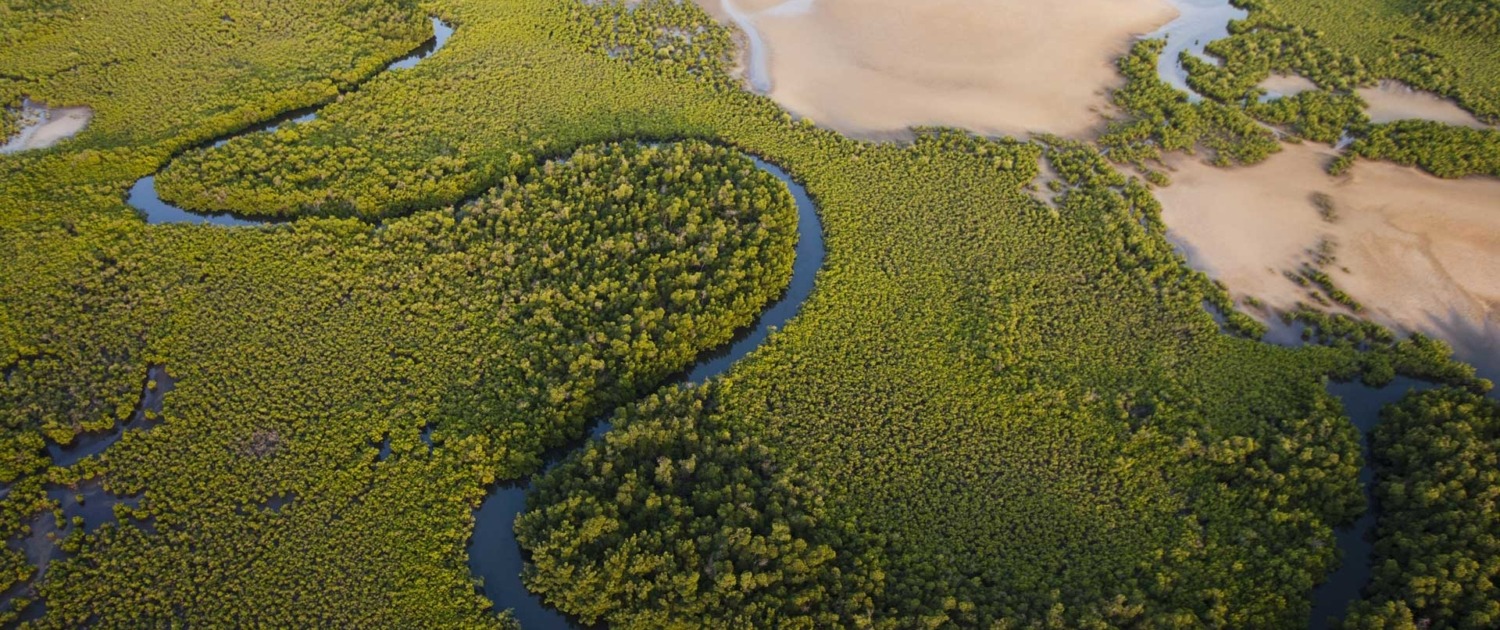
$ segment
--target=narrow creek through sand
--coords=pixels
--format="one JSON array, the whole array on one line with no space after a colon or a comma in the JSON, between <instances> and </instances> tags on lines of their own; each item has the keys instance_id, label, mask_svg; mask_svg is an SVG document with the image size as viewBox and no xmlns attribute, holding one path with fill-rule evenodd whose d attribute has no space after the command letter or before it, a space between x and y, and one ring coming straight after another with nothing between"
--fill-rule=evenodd
<instances>
[{"instance_id":1,"label":"narrow creek through sand","mask_svg":"<svg viewBox=\"0 0 1500 630\"><path fill-rule=\"evenodd\" d=\"M1248 12L1233 6L1226 0L1169 0L1179 12L1179 16L1161 28L1147 35L1146 39L1166 38L1166 45L1159 57L1158 72L1163 81L1188 94L1193 101L1201 100L1201 96L1188 86L1187 73L1180 61L1181 54L1185 52L1217 65L1218 61L1204 52L1205 47L1214 40L1229 37L1228 25L1230 21L1248 17Z\"/></svg>"}]
</instances>

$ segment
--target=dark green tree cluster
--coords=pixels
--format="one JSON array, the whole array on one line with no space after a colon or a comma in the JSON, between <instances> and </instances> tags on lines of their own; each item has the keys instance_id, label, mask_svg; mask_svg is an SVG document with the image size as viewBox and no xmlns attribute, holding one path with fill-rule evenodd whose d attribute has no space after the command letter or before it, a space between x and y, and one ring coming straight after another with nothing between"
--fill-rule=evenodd
<instances>
[{"instance_id":1,"label":"dark green tree cluster","mask_svg":"<svg viewBox=\"0 0 1500 630\"><path fill-rule=\"evenodd\" d=\"M1454 361L1452 348L1445 342L1417 333L1403 339L1397 337L1388 329L1378 324L1341 313L1328 313L1301 304L1296 310L1282 314L1283 323L1303 325L1302 340L1325 346L1358 351L1358 371L1336 375L1345 380L1358 376L1370 387L1383 387L1399 374L1460 386L1481 393L1492 389L1493 383L1477 376L1474 367Z\"/></svg>"},{"instance_id":2,"label":"dark green tree cluster","mask_svg":"<svg viewBox=\"0 0 1500 630\"><path fill-rule=\"evenodd\" d=\"M700 350L722 345L786 284L792 269L797 220L787 187L730 149L690 141L657 148L630 143L580 149L563 162L550 162L462 207L451 225L441 216L401 222L401 233L382 232L397 252L442 257L474 274L495 279L446 298L461 301L464 295L495 295L499 329L510 343L482 362L473 391L451 401L454 429L466 433L541 430L541 446L551 447L583 432L585 421L655 386L669 374L691 363Z\"/></svg>"},{"instance_id":3,"label":"dark green tree cluster","mask_svg":"<svg viewBox=\"0 0 1500 630\"><path fill-rule=\"evenodd\" d=\"M1280 149L1275 135L1238 108L1210 100L1191 103L1188 96L1162 81L1157 74L1157 62L1165 40L1145 40L1135 44L1130 53L1120 59L1118 65L1128 83L1113 94L1113 102L1129 114L1126 118L1111 123L1099 142L1113 161L1141 166L1161 160L1163 152L1194 151L1201 146L1211 151L1211 161L1222 166L1257 163Z\"/></svg>"},{"instance_id":4,"label":"dark green tree cluster","mask_svg":"<svg viewBox=\"0 0 1500 630\"><path fill-rule=\"evenodd\" d=\"M523 534L538 559L526 579L566 612L645 625L736 609L746 623L1105 627L1286 627L1306 618L1309 591L1335 563L1332 528L1359 508L1357 437L1322 386L1326 375L1356 377L1367 364L1359 346L1288 348L1257 343L1219 287L1187 269L1168 244L1150 191L1085 146L994 141L930 130L909 145L859 143L793 118L721 73L724 32L692 4L650 0L634 8L561 0L441 0L416 8L404 3L112 3L75 1L89 12L28 3L0 55L50 101L90 103L100 116L87 133L50 151L0 158L0 350L9 491L0 501L6 540L19 541L56 502L45 493L85 479L135 503L112 524L61 530L65 550L24 593L46 603L37 626L116 625L429 627L506 625L474 587L463 553L487 487L534 472L544 447L579 437L586 417L632 400L749 321L785 280L794 230L787 192L732 152L740 149L785 167L818 203L828 253L815 290L798 315L719 381L700 390L664 393L629 412L620 432L540 481ZM137 398L148 365L167 365L177 381L156 422L63 471L44 452L47 441L114 424ZM1265 131L1224 104L1181 113L1177 99L1142 93L1143 110L1185 127L1171 132L1231 159L1251 158ZM296 220L261 228L145 224L122 200L133 182L161 170L161 192L194 208L235 209ZM458 27L443 50L411 68L367 77L421 40L425 10ZM206 140L325 100L316 120L205 147ZM1063 178L1051 205L1026 193L1042 154ZM346 21L346 8L413 24L409 40L388 41L383 19ZM40 574L12 551L0 566L21 581ZM619 140L714 140L653 147ZM1142 134L1120 147L1145 151L1158 141ZM597 511L599 530L579 530L583 511Z\"/></svg>"},{"instance_id":5,"label":"dark green tree cluster","mask_svg":"<svg viewBox=\"0 0 1500 630\"><path fill-rule=\"evenodd\" d=\"M1343 627L1364 630L1494 628L1500 620L1500 515L1494 507L1500 496L1500 403L1471 391L1443 388L1411 395L1384 410L1372 444L1377 473L1376 498L1381 510L1375 546L1374 574L1365 599L1352 606Z\"/></svg>"},{"instance_id":6,"label":"dark green tree cluster","mask_svg":"<svg viewBox=\"0 0 1500 630\"><path fill-rule=\"evenodd\" d=\"M1492 0L1427 0L1422 3L1421 14L1424 19L1443 28L1479 36L1492 36L1500 33L1500 1Z\"/></svg>"},{"instance_id":7,"label":"dark green tree cluster","mask_svg":"<svg viewBox=\"0 0 1500 630\"><path fill-rule=\"evenodd\" d=\"M543 478L527 501L533 507L516 524L518 538L532 556L525 578L528 588L591 624L606 622L613 627L754 627L811 628L871 626L877 616L872 594L882 591L884 577L878 557L851 522L840 520L827 504L817 479L780 465L769 448L753 439L751 429L721 415L713 387L672 388L651 396L617 416L614 430Z\"/></svg>"},{"instance_id":8,"label":"dark green tree cluster","mask_svg":"<svg viewBox=\"0 0 1500 630\"><path fill-rule=\"evenodd\" d=\"M1439 177L1458 178L1479 174L1500 177L1500 129L1475 129L1421 120L1403 120L1371 127L1368 133L1357 139L1332 167L1335 173L1344 170L1355 157L1384 160L1410 166L1416 166Z\"/></svg>"}]
</instances>

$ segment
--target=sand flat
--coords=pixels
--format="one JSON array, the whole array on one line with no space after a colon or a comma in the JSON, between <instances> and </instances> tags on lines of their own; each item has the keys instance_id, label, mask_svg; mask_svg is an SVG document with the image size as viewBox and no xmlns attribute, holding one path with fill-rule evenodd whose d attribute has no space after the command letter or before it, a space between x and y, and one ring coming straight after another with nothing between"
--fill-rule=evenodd
<instances>
[{"instance_id":1,"label":"sand flat","mask_svg":"<svg viewBox=\"0 0 1500 630\"><path fill-rule=\"evenodd\" d=\"M1113 64L1138 36L1169 22L1177 13L1165 0L1072 0L1068 2L1039 2L1028 0L698 0L714 15L738 25L748 40L746 71L751 88L763 91L793 113L854 136L885 137L914 125L952 125L980 133L1020 135L1036 130L1083 138L1102 125L1100 113L1108 108L1108 91L1123 83Z\"/></svg>"},{"instance_id":2,"label":"sand flat","mask_svg":"<svg viewBox=\"0 0 1500 630\"><path fill-rule=\"evenodd\" d=\"M1463 109L1453 101L1428 92L1414 89L1398 81L1382 81L1375 87L1360 88L1355 92L1368 103L1367 112L1373 123L1383 123L1407 119L1421 119L1482 129L1488 127L1471 113Z\"/></svg>"},{"instance_id":3,"label":"sand flat","mask_svg":"<svg viewBox=\"0 0 1500 630\"><path fill-rule=\"evenodd\" d=\"M0 145L0 153L9 153L50 147L67 138L71 137L84 129L91 120L93 115L92 110L87 107L50 108L27 101L25 105L26 117L31 119L28 123L24 124L20 132Z\"/></svg>"},{"instance_id":4,"label":"sand flat","mask_svg":"<svg viewBox=\"0 0 1500 630\"><path fill-rule=\"evenodd\" d=\"M1323 168L1336 154L1326 146L1309 144L1286 146L1262 165L1221 170L1190 156L1172 156L1173 184L1156 192L1172 237L1188 254L1192 265L1225 282L1236 296L1252 295L1272 306L1285 309L1307 300L1305 291L1284 278L1280 271L1297 269L1324 237L1337 243L1337 263L1327 270L1337 285L1366 306L1367 316L1403 331L1418 331L1451 341L1465 359L1497 368L1500 347L1500 281L1500 178L1441 180L1414 169L1381 162L1358 161L1347 176L1332 178ZM1320 191L1333 200L1339 216L1332 224L1321 219L1311 197Z\"/></svg>"},{"instance_id":5,"label":"sand flat","mask_svg":"<svg viewBox=\"0 0 1500 630\"><path fill-rule=\"evenodd\" d=\"M1315 83L1299 75L1273 74L1257 86L1266 91L1263 101L1273 100L1279 98L1294 96L1301 93L1318 89Z\"/></svg>"}]
</instances>

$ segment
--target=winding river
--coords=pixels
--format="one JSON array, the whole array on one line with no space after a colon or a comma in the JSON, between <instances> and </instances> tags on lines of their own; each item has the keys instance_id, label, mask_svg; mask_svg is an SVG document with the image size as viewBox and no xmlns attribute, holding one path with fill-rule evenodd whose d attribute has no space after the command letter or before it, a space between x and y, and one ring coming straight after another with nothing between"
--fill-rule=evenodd
<instances>
[{"instance_id":1,"label":"winding river","mask_svg":"<svg viewBox=\"0 0 1500 630\"><path fill-rule=\"evenodd\" d=\"M1201 59L1218 65L1217 59L1205 54L1204 49L1209 42L1229 36L1228 26L1230 21L1247 17L1249 12L1232 6L1228 0L1168 0L1181 13L1178 17L1158 30L1144 37L1147 39L1166 38L1166 45L1158 59L1158 72L1163 81L1188 94L1193 102L1201 100L1201 96L1189 87L1187 81L1187 72L1180 62L1180 55L1186 51Z\"/></svg>"},{"instance_id":2,"label":"winding river","mask_svg":"<svg viewBox=\"0 0 1500 630\"><path fill-rule=\"evenodd\" d=\"M530 486L530 481L524 484L510 484L496 488L475 512L475 530L469 546L469 565L473 574L483 579L482 592L500 609L510 608L523 627L529 630L577 627L577 623L555 610L548 607L520 581L524 557L515 537L513 524L525 507L526 494ZM798 212L798 235L792 279L784 294L764 310L752 327L742 332L728 345L704 355L681 377L684 385L697 385L725 372L736 362L761 345L773 330L783 325L797 313L812 291L815 276L825 257L822 227L815 207L806 191L783 170L751 155L757 167L780 179L793 194ZM598 422L588 438L568 449L555 452L544 465L544 472L567 455L586 446L589 440L598 439L613 427L608 418Z\"/></svg>"},{"instance_id":3,"label":"winding river","mask_svg":"<svg viewBox=\"0 0 1500 630\"><path fill-rule=\"evenodd\" d=\"M578 628L577 622L549 607L524 587L520 576L526 559L515 538L513 523L525 507L530 481L496 487L474 512L475 528L468 546L468 564L473 575L483 580L480 591L492 601L496 610L510 609L525 629ZM761 345L773 330L794 317L813 289L813 280L825 257L821 222L809 195L784 170L750 155L756 166L781 180L794 195L798 214L798 238L792 279L784 295L768 306L755 323L726 346L706 354L678 381L683 384L700 384L728 370L733 364ZM1182 16L1148 37L1168 37L1159 68L1162 79L1198 99L1189 87L1178 57L1184 50L1203 58L1203 47L1210 41L1228 36L1227 23L1246 14L1223 0L1172 0ZM1310 628L1327 628L1329 618L1340 618L1349 604L1358 599L1371 574L1372 535L1376 515L1373 507L1353 525L1335 532L1343 563L1314 593ZM265 226L271 222L223 214L197 214L162 202L156 192L154 175L140 179L129 191L128 203L140 211L148 223L204 223L227 227ZM1332 384L1329 391L1342 399L1350 418L1366 436L1375 426L1381 408L1412 390L1431 386L1411 379L1401 379L1380 390L1353 384ZM751 87L758 92L769 91L771 84L763 43L745 15L726 2L731 18L745 30L751 41L748 68ZM387 66L387 72L410 67L445 46L454 29L433 17L434 36L417 51ZM214 147L243 134L274 130L285 124L306 122L316 117L316 109L297 111L214 142ZM586 438L550 456L544 470L612 429L608 418L600 420ZM1359 475L1368 495L1374 475L1368 463ZM110 438L78 449L85 456L108 446ZM1296 344L1294 330L1284 342Z\"/></svg>"},{"instance_id":4,"label":"winding river","mask_svg":"<svg viewBox=\"0 0 1500 630\"><path fill-rule=\"evenodd\" d=\"M524 557L515 537L513 523L524 507L530 481L496 487L475 512L475 529L468 548L470 570L484 581L480 591L491 599L496 610L513 609L515 617L528 629L576 627L574 621L548 607L526 589L521 580ZM792 277L783 295L766 307L751 327L740 331L730 343L705 354L678 379L681 384L700 384L728 370L734 363L761 345L773 330L791 320L811 293L815 276L825 256L821 221L807 192L782 169L757 157L747 155L757 167L779 179L792 193L798 213L798 233ZM129 191L126 201L140 212L148 223L195 223L231 227L267 226L273 222L225 214L208 214L189 211L162 201L157 193L154 174L138 180ZM454 30L433 17L434 37L418 51L387 66L387 71L409 68L442 47ZM316 109L293 112L212 142L215 147L241 135L275 130L284 124L306 122L316 118ZM549 469L568 454L586 446L590 440L599 438L613 426L607 418L597 422L590 435L568 448L552 452L543 470ZM108 437L88 442L88 447L79 451L84 456L101 451L114 441Z\"/></svg>"},{"instance_id":5,"label":"winding river","mask_svg":"<svg viewBox=\"0 0 1500 630\"><path fill-rule=\"evenodd\" d=\"M154 174L136 181L127 194L127 203L141 213L148 224L176 223L210 224L225 227L251 227L267 225L277 221L247 218L228 213L200 213L188 211L162 201L157 193ZM433 36L411 53L387 65L382 73L410 68L445 46L454 31L453 27L432 16ZM290 112L264 123L241 130L210 142L211 147L220 147L233 138L253 133L274 131L286 124L304 123L315 119L320 106Z\"/></svg>"}]
</instances>

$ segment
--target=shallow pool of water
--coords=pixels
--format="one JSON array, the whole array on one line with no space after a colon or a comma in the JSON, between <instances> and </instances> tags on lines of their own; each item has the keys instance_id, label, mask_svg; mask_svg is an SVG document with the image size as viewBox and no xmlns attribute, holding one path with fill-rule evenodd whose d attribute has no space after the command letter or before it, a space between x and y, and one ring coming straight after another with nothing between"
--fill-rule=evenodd
<instances>
[{"instance_id":1,"label":"shallow pool of water","mask_svg":"<svg viewBox=\"0 0 1500 630\"><path fill-rule=\"evenodd\" d=\"M1382 388L1372 388L1357 382L1329 384L1328 391L1342 400L1346 413L1361 433L1365 464L1358 475L1370 507L1352 526L1336 529L1335 534L1341 557L1341 564L1313 593L1313 608L1308 627L1318 630L1334 627L1333 621L1342 619L1349 605L1361 598L1361 590L1369 583L1372 573L1374 528L1377 518L1373 495L1374 472L1369 445L1371 433L1379 422L1381 409L1386 405L1396 402L1409 393L1434 388L1434 384L1403 377Z\"/></svg>"},{"instance_id":2,"label":"shallow pool of water","mask_svg":"<svg viewBox=\"0 0 1500 630\"><path fill-rule=\"evenodd\" d=\"M4 154L50 147L81 132L92 119L93 113L89 107L50 107L44 104L25 99L18 111L22 125L20 131L0 145L0 154Z\"/></svg>"},{"instance_id":3,"label":"shallow pool of water","mask_svg":"<svg viewBox=\"0 0 1500 630\"><path fill-rule=\"evenodd\" d=\"M1228 0L1168 0L1180 13L1179 17L1146 37L1147 39L1166 38L1167 42L1158 62L1158 71L1163 81L1189 94L1192 101L1202 100L1200 96L1188 86L1186 71L1180 62L1180 55L1185 51L1207 61L1217 64L1217 60L1205 54L1204 49L1210 42L1229 37L1228 25L1230 21L1248 17L1248 12L1231 5Z\"/></svg>"},{"instance_id":4,"label":"shallow pool of water","mask_svg":"<svg viewBox=\"0 0 1500 630\"><path fill-rule=\"evenodd\" d=\"M1357 93L1368 105L1366 111L1373 123L1383 123L1401 120L1426 120L1479 129L1490 127L1462 108L1454 101L1429 92L1414 89L1402 83L1394 81L1381 81L1377 86L1358 88Z\"/></svg>"}]
</instances>

